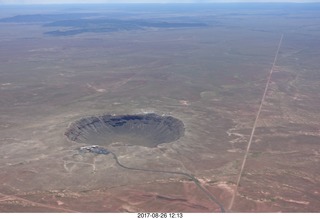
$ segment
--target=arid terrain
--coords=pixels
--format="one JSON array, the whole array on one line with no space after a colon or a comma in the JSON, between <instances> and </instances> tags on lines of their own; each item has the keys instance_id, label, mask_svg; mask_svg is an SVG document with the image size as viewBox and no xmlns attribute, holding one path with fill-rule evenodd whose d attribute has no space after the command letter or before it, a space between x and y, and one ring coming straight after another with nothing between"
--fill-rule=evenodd
<instances>
[{"instance_id":1,"label":"arid terrain","mask_svg":"<svg viewBox=\"0 0 320 219\"><path fill-rule=\"evenodd\" d=\"M0 212L250 212L320 212L320 94L320 5L297 4L263 5L144 5L80 6L76 5L54 6L0 6ZM150 147L134 142L116 140L100 146L107 150L106 154L86 153L78 148L90 146L84 141L74 141L65 134L76 121L103 115L139 115L154 114L168 118L174 118L183 123L184 132L180 130L170 141L150 140L154 132L146 144L163 143ZM97 129L90 125L90 132Z\"/></svg>"}]
</instances>

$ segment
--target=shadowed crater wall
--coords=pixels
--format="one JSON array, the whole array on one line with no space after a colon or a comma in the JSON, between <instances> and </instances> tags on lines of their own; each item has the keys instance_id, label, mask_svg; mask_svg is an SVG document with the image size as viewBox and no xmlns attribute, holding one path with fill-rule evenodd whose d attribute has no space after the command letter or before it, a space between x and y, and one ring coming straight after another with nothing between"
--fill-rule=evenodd
<instances>
[{"instance_id":1,"label":"shadowed crater wall","mask_svg":"<svg viewBox=\"0 0 320 219\"><path fill-rule=\"evenodd\" d=\"M137 145L149 147L154 147L160 144L172 142L179 139L180 137L184 135L184 125L182 121L170 116L160 116L156 114L144 114L140 115L120 115L114 116L110 115L94 116L83 118L71 124L65 133L65 134L70 140L81 143L97 145L107 145L118 142L127 145Z\"/></svg>"}]
</instances>

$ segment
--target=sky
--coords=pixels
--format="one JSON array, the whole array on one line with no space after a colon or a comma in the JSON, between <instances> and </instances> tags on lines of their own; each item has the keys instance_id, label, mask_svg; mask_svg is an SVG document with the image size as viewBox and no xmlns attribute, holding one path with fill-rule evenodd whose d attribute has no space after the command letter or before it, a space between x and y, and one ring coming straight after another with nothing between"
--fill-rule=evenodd
<instances>
[{"instance_id":1,"label":"sky","mask_svg":"<svg viewBox=\"0 0 320 219\"><path fill-rule=\"evenodd\" d=\"M82 3L135 3L209 3L214 2L218 3L229 2L293 2L297 3L314 2L319 2L320 4L320 0L0 0L0 4L61 4Z\"/></svg>"}]
</instances>

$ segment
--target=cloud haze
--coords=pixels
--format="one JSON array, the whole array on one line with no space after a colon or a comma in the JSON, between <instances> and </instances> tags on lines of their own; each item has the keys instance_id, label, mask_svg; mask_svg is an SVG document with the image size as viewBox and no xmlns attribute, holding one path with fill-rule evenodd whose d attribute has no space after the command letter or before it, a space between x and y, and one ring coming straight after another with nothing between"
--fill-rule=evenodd
<instances>
[{"instance_id":1,"label":"cloud haze","mask_svg":"<svg viewBox=\"0 0 320 219\"><path fill-rule=\"evenodd\" d=\"M238 2L292 2L299 3L316 2L320 2L320 0L0 0L0 4L58 4L85 3L212 3L216 2L217 3Z\"/></svg>"}]
</instances>

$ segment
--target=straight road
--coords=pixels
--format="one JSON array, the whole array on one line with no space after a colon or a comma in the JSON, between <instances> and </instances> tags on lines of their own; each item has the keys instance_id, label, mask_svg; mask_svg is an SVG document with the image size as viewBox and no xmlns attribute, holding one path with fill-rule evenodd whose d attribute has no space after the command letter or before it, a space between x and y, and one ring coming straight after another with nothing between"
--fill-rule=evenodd
<instances>
[{"instance_id":1,"label":"straight road","mask_svg":"<svg viewBox=\"0 0 320 219\"><path fill-rule=\"evenodd\" d=\"M240 181L243 173L244 167L246 163L247 158L252 142L258 120L261 113L262 107L264 103L265 99L268 89L271 79L277 59L284 35L282 34L280 39L276 53L274 59L273 64L269 73L265 88L261 101L258 112L257 113L249 140L248 143L246 151L238 177L236 185L230 204L228 209L231 210L233 206L235 198L237 194Z\"/></svg>"}]
</instances>

